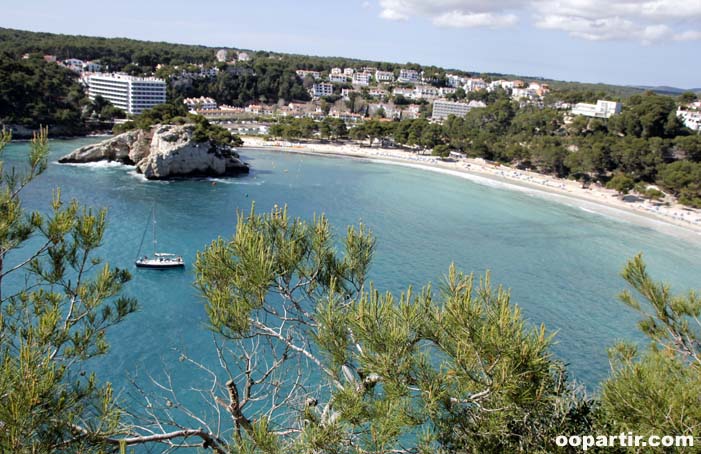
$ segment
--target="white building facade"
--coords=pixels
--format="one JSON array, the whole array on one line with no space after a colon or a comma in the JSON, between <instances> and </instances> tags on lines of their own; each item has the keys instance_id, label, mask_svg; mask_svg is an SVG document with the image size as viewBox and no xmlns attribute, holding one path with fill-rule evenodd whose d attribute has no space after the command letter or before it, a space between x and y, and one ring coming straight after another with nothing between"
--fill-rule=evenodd
<instances>
[{"instance_id":1,"label":"white building facade","mask_svg":"<svg viewBox=\"0 0 701 454\"><path fill-rule=\"evenodd\" d=\"M596 104L579 103L571 110L572 115L580 115L597 118L609 118L617 114L621 113L622 106L620 102L598 100Z\"/></svg>"},{"instance_id":2,"label":"white building facade","mask_svg":"<svg viewBox=\"0 0 701 454\"><path fill-rule=\"evenodd\" d=\"M333 95L333 85L330 83L315 83L310 90L310 94L315 98L320 98L320 97Z\"/></svg>"},{"instance_id":3,"label":"white building facade","mask_svg":"<svg viewBox=\"0 0 701 454\"><path fill-rule=\"evenodd\" d=\"M354 85L367 86L369 85L372 77L371 73L365 72L358 72L354 73L352 78L352 82Z\"/></svg>"},{"instance_id":4,"label":"white building facade","mask_svg":"<svg viewBox=\"0 0 701 454\"><path fill-rule=\"evenodd\" d=\"M398 82L403 83L417 83L420 79L419 73L415 70L401 69L399 75Z\"/></svg>"},{"instance_id":5,"label":"white building facade","mask_svg":"<svg viewBox=\"0 0 701 454\"><path fill-rule=\"evenodd\" d=\"M469 111L473 109L473 105L442 100L436 100L433 104L432 119L437 120L443 120L447 118L451 115L458 117L464 117Z\"/></svg>"},{"instance_id":6,"label":"white building facade","mask_svg":"<svg viewBox=\"0 0 701 454\"><path fill-rule=\"evenodd\" d=\"M152 107L166 102L166 85L164 80L156 78L143 78L131 76L124 74L95 74L86 78L88 87L88 96L92 100L100 96L110 101L114 106L131 114L139 114Z\"/></svg>"}]
</instances>

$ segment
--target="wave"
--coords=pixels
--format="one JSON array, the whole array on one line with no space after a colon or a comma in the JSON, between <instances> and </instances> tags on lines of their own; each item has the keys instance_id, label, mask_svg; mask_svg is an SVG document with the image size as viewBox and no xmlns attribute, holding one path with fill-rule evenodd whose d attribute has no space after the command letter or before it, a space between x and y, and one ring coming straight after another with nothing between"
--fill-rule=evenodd
<instances>
[{"instance_id":1,"label":"wave","mask_svg":"<svg viewBox=\"0 0 701 454\"><path fill-rule=\"evenodd\" d=\"M72 166L84 168L98 169L115 168L119 168L132 169L134 166L124 164L116 161L102 161L83 163L59 163L57 160L52 163L56 164L68 166Z\"/></svg>"},{"instance_id":2,"label":"wave","mask_svg":"<svg viewBox=\"0 0 701 454\"><path fill-rule=\"evenodd\" d=\"M266 182L263 180L259 180L253 181L249 180L245 180L234 178L221 178L212 177L205 179L208 181L219 184L219 183L229 185L242 185L261 186Z\"/></svg>"}]
</instances>

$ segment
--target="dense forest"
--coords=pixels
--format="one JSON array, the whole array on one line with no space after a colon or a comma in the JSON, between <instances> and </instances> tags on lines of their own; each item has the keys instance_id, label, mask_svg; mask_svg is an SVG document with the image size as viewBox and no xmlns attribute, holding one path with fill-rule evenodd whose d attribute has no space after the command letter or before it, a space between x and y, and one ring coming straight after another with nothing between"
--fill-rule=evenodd
<instances>
[{"instance_id":1,"label":"dense forest","mask_svg":"<svg viewBox=\"0 0 701 454\"><path fill-rule=\"evenodd\" d=\"M47 63L41 58L19 60L0 52L0 122L22 125L31 128L36 128L40 125L49 125L58 126L67 131L78 133L84 130L81 116L83 107L89 103L75 73L59 65Z\"/></svg>"}]
</instances>

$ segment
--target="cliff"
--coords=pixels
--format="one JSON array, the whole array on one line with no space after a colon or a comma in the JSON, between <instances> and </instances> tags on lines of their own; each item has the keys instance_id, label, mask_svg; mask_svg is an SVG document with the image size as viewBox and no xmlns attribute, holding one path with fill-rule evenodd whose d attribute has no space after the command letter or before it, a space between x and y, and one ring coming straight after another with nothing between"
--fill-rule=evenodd
<instances>
[{"instance_id":1,"label":"cliff","mask_svg":"<svg viewBox=\"0 0 701 454\"><path fill-rule=\"evenodd\" d=\"M234 149L228 146L214 145L209 142L196 142L193 138L194 125L157 125L149 131L132 130L98 143L82 147L59 159L59 163L84 163L100 161L115 161L130 165L134 165L139 173L143 173L147 179L157 180L188 177L221 176L230 176L249 172L249 166L242 162Z\"/></svg>"}]
</instances>

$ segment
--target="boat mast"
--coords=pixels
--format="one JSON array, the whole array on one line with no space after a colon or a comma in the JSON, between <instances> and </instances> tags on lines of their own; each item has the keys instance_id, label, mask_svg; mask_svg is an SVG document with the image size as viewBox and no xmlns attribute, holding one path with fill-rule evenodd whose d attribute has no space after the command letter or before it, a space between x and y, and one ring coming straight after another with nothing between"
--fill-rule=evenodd
<instances>
[{"instance_id":1,"label":"boat mast","mask_svg":"<svg viewBox=\"0 0 701 454\"><path fill-rule=\"evenodd\" d=\"M152 212L153 236L153 239L154 257L157 252L157 248L156 227L156 208L154 204Z\"/></svg>"}]
</instances>

